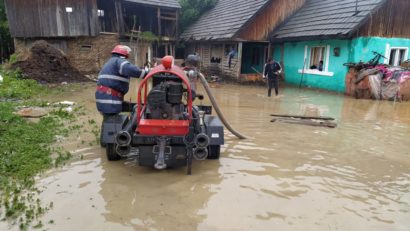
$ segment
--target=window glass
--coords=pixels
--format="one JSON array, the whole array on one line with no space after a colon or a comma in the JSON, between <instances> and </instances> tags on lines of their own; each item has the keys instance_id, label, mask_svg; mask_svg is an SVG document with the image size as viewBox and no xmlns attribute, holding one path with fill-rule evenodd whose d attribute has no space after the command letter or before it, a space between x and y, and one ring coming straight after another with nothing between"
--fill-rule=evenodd
<instances>
[{"instance_id":1,"label":"window glass","mask_svg":"<svg viewBox=\"0 0 410 231\"><path fill-rule=\"evenodd\" d=\"M405 58L406 53L406 49L400 49L399 56L398 65L401 65L402 63L402 62L406 61L406 56Z\"/></svg>"},{"instance_id":2,"label":"window glass","mask_svg":"<svg viewBox=\"0 0 410 231\"><path fill-rule=\"evenodd\" d=\"M97 12L99 17L104 17L104 10L101 10L99 8Z\"/></svg>"},{"instance_id":3,"label":"window glass","mask_svg":"<svg viewBox=\"0 0 410 231\"><path fill-rule=\"evenodd\" d=\"M407 58L408 48L391 48L390 50L389 65L393 66L397 66L401 65L402 62L406 61Z\"/></svg>"},{"instance_id":4,"label":"window glass","mask_svg":"<svg viewBox=\"0 0 410 231\"><path fill-rule=\"evenodd\" d=\"M310 51L311 51L310 56L310 66L309 64L310 69L316 69L320 71L323 71L323 66L325 59L325 52L326 48L324 47L312 47Z\"/></svg>"},{"instance_id":5,"label":"window glass","mask_svg":"<svg viewBox=\"0 0 410 231\"><path fill-rule=\"evenodd\" d=\"M390 53L389 65L395 66L393 65L395 65L395 60L397 49L392 49Z\"/></svg>"}]
</instances>

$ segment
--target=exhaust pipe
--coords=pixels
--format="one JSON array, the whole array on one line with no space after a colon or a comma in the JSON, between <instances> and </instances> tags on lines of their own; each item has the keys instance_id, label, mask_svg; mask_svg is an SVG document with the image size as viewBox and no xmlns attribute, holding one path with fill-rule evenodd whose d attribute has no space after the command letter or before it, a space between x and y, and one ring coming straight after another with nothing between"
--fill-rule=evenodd
<instances>
[{"instance_id":1,"label":"exhaust pipe","mask_svg":"<svg viewBox=\"0 0 410 231\"><path fill-rule=\"evenodd\" d=\"M122 157L126 157L130 154L131 150L131 147L129 146L121 146L117 145L116 150L117 154L121 156Z\"/></svg>"},{"instance_id":2,"label":"exhaust pipe","mask_svg":"<svg viewBox=\"0 0 410 231\"><path fill-rule=\"evenodd\" d=\"M205 160L208 156L208 149L206 148L196 148L193 153L194 158L197 160Z\"/></svg>"},{"instance_id":3,"label":"exhaust pipe","mask_svg":"<svg viewBox=\"0 0 410 231\"><path fill-rule=\"evenodd\" d=\"M131 137L130 133L128 131L124 130L125 131L121 131L117 134L116 138L116 142L118 146L129 146L131 143L132 138Z\"/></svg>"},{"instance_id":4,"label":"exhaust pipe","mask_svg":"<svg viewBox=\"0 0 410 231\"><path fill-rule=\"evenodd\" d=\"M208 146L210 144L210 140L209 136L204 133L199 133L201 134L198 134L195 138L194 142L196 146L200 148L204 148Z\"/></svg>"},{"instance_id":5,"label":"exhaust pipe","mask_svg":"<svg viewBox=\"0 0 410 231\"><path fill-rule=\"evenodd\" d=\"M116 140L116 144L120 146L129 146L131 143L132 139L131 135L136 126L137 114L137 113L138 112L134 111L131 117L131 119L126 125L123 130L118 133L115 139Z\"/></svg>"}]
</instances>

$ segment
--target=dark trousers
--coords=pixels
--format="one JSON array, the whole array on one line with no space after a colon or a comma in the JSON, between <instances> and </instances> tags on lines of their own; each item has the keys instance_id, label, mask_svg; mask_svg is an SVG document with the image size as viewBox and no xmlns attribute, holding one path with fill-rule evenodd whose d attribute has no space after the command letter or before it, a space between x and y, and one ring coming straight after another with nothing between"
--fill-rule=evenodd
<instances>
[{"instance_id":1,"label":"dark trousers","mask_svg":"<svg viewBox=\"0 0 410 231\"><path fill-rule=\"evenodd\" d=\"M278 93L279 88L278 77L274 77L272 78L268 78L268 96L271 97L271 89L274 88L275 88L275 94L278 95L279 91Z\"/></svg>"}]
</instances>

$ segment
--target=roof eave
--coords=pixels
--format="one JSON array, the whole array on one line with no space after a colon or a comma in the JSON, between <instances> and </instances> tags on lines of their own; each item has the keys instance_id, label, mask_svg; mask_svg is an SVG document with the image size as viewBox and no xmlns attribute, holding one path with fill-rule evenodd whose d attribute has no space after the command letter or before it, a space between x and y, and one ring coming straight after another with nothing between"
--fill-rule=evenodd
<instances>
[{"instance_id":1,"label":"roof eave","mask_svg":"<svg viewBox=\"0 0 410 231\"><path fill-rule=\"evenodd\" d=\"M171 9L181 9L182 7L180 5L176 6L172 6L158 5L147 3L133 2L135 1L129 0L125 0L126 2L134 4L144 5L152 7L168 8Z\"/></svg>"},{"instance_id":2,"label":"roof eave","mask_svg":"<svg viewBox=\"0 0 410 231\"><path fill-rule=\"evenodd\" d=\"M339 39L347 39L351 38L349 34L337 34L333 35L327 35L309 36L301 36L295 37L277 38L272 38L270 41L273 43L295 42L307 41L320 40Z\"/></svg>"}]
</instances>

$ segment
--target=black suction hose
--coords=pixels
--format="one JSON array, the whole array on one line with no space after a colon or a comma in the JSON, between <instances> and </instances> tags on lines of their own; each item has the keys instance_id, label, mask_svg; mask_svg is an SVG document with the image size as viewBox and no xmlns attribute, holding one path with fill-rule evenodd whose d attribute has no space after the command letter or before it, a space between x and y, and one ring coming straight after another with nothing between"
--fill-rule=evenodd
<instances>
[{"instance_id":1,"label":"black suction hose","mask_svg":"<svg viewBox=\"0 0 410 231\"><path fill-rule=\"evenodd\" d=\"M240 139L247 139L247 137L238 132L232 128L225 118L222 112L217 104L215 99L211 92L210 88L206 79L202 73L199 73L199 77L203 86L217 114L224 125L230 132Z\"/></svg>"}]
</instances>

